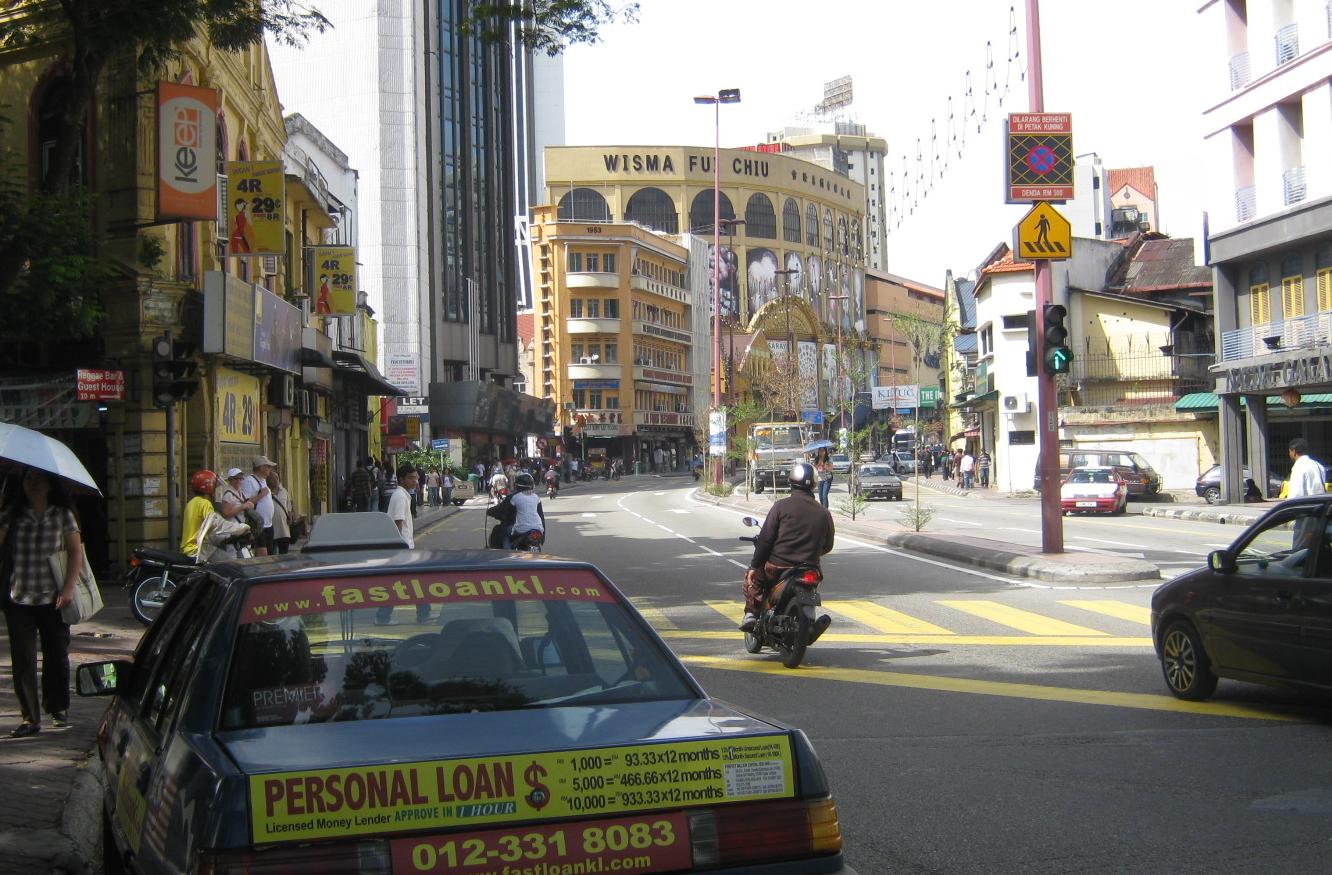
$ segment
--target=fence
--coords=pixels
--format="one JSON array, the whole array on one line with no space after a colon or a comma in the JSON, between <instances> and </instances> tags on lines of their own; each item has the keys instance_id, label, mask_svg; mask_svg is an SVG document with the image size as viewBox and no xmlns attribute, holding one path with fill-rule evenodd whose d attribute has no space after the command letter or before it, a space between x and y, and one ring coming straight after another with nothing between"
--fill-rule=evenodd
<instances>
[{"instance_id":1,"label":"fence","mask_svg":"<svg viewBox=\"0 0 1332 875\"><path fill-rule=\"evenodd\" d=\"M1173 352L1168 357L1157 350L1141 353L1076 353L1066 384L1066 391L1073 407L1112 407L1172 404L1181 397L1194 392L1211 391L1215 380L1207 371L1215 357L1208 353Z\"/></svg>"}]
</instances>

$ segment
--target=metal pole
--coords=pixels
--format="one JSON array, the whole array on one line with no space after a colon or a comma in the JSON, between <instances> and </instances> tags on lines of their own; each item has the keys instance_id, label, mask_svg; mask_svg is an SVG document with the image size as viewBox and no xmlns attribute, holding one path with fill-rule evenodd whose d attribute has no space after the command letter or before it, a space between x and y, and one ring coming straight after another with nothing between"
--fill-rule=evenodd
<instances>
[{"instance_id":1,"label":"metal pole","mask_svg":"<svg viewBox=\"0 0 1332 875\"><path fill-rule=\"evenodd\" d=\"M166 421L167 487L168 551L177 551L180 538L179 527L180 523L177 512L178 502L177 494L176 457L175 445L176 441L176 405L174 401L168 403L165 409ZM172 348L173 341L172 334L169 328L165 333L168 350Z\"/></svg>"},{"instance_id":2,"label":"metal pole","mask_svg":"<svg viewBox=\"0 0 1332 875\"><path fill-rule=\"evenodd\" d=\"M1038 392L1037 399L1039 446L1039 466L1042 474L1041 511L1042 551L1046 553L1064 553L1058 458L1058 415L1054 376L1045 372L1044 363L1045 343L1043 330L1038 330L1036 351ZM1036 113L1044 112L1041 45L1038 0L1026 0L1028 32L1028 74L1030 111ZM1034 259L1035 297L1035 319L1042 319L1045 305L1052 303L1053 293L1050 260Z\"/></svg>"},{"instance_id":3,"label":"metal pole","mask_svg":"<svg viewBox=\"0 0 1332 875\"><path fill-rule=\"evenodd\" d=\"M720 361L721 357L721 307L720 280L720 262L722 255L720 248L720 199L719 176L720 152L720 95L717 95L714 105L714 210L713 237L713 349L712 361L713 381L713 409L720 409L722 405ZM725 453L716 459L714 482L720 488L724 478L723 470L725 462Z\"/></svg>"}]
</instances>

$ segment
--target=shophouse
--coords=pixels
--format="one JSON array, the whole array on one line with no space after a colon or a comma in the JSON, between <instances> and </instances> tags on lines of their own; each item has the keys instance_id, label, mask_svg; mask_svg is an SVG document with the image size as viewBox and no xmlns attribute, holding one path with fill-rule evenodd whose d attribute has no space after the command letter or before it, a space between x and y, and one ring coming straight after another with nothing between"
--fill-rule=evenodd
<instances>
[{"instance_id":1,"label":"shophouse","mask_svg":"<svg viewBox=\"0 0 1332 875\"><path fill-rule=\"evenodd\" d=\"M942 371L944 347L952 342L951 332L938 330L945 324L945 291L899 276L870 268L866 270L866 329L878 346L878 369L873 385L881 387L915 387L914 396L919 404L906 404L914 395L909 391L897 394L900 403L885 412L898 416L898 429L919 423L921 436L931 435L930 443L942 441L944 424L941 418Z\"/></svg>"},{"instance_id":2,"label":"shophouse","mask_svg":"<svg viewBox=\"0 0 1332 875\"><path fill-rule=\"evenodd\" d=\"M1219 403L1223 496L1232 503L1243 499L1243 466L1259 484L1289 473L1288 442L1298 436L1308 440L1314 457L1326 462L1332 452L1332 204L1332 22L1325 3L1306 0L1211 0L1200 5L1199 22L1213 51L1203 108L1206 177L1209 184L1209 262L1214 270L1217 360L1213 369Z\"/></svg>"}]
</instances>

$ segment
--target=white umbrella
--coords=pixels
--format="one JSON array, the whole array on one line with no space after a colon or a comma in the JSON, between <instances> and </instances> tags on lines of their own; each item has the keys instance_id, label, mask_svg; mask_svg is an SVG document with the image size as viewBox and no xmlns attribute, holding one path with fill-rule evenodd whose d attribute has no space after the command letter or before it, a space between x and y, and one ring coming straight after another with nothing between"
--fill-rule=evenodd
<instances>
[{"instance_id":1,"label":"white umbrella","mask_svg":"<svg viewBox=\"0 0 1332 875\"><path fill-rule=\"evenodd\" d=\"M61 478L72 489L101 495L100 490L84 466L67 446L55 439L36 431L9 423L0 423L0 469L35 468Z\"/></svg>"}]
</instances>

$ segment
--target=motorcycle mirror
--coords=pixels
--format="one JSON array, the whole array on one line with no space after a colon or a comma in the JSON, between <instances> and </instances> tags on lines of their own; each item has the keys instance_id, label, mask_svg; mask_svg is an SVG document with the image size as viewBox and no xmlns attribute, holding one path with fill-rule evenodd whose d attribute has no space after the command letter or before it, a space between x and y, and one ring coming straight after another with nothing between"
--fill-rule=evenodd
<instances>
[{"instance_id":1,"label":"motorcycle mirror","mask_svg":"<svg viewBox=\"0 0 1332 875\"><path fill-rule=\"evenodd\" d=\"M742 518L742 524L747 527L755 527L759 525L758 521L752 517L747 516Z\"/></svg>"}]
</instances>

